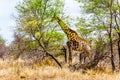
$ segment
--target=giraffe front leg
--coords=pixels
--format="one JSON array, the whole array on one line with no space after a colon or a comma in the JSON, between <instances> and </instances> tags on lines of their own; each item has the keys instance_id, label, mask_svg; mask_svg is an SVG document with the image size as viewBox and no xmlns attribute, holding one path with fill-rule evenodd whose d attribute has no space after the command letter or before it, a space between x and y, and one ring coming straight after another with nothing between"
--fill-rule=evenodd
<instances>
[{"instance_id":1,"label":"giraffe front leg","mask_svg":"<svg viewBox=\"0 0 120 80\"><path fill-rule=\"evenodd\" d=\"M67 53L66 51L64 55L65 61L67 64Z\"/></svg>"},{"instance_id":2,"label":"giraffe front leg","mask_svg":"<svg viewBox=\"0 0 120 80\"><path fill-rule=\"evenodd\" d=\"M67 45L63 46L64 53L64 57L66 64L67 62L67 46L65 46Z\"/></svg>"},{"instance_id":3,"label":"giraffe front leg","mask_svg":"<svg viewBox=\"0 0 120 80\"><path fill-rule=\"evenodd\" d=\"M68 63L71 64L72 64L72 47L70 42L67 42L68 52L69 54L68 59Z\"/></svg>"},{"instance_id":4,"label":"giraffe front leg","mask_svg":"<svg viewBox=\"0 0 120 80\"><path fill-rule=\"evenodd\" d=\"M79 57L79 62L82 63L82 54L80 52Z\"/></svg>"}]
</instances>

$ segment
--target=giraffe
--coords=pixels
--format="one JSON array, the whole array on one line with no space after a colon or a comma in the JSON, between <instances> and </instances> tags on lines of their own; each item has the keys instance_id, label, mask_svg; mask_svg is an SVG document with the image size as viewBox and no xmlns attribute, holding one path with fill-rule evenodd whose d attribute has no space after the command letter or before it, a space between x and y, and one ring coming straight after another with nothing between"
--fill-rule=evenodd
<instances>
[{"instance_id":1,"label":"giraffe","mask_svg":"<svg viewBox=\"0 0 120 80\"><path fill-rule=\"evenodd\" d=\"M82 52L84 54L90 59L90 43L86 40L82 38L78 35L76 31L73 30L66 25L67 24L63 22L59 17L54 15L55 16L53 16L51 21L52 21L56 20L65 34L67 35L68 40L66 44L67 44L67 48L69 53L68 58L69 64L73 63L72 62L72 52L73 50L76 51Z\"/></svg>"}]
</instances>

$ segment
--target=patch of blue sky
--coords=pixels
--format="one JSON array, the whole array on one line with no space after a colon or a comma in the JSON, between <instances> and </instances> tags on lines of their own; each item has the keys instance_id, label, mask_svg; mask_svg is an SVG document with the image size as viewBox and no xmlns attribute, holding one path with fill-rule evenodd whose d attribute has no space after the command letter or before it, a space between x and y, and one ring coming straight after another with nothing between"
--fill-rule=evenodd
<instances>
[{"instance_id":1,"label":"patch of blue sky","mask_svg":"<svg viewBox=\"0 0 120 80\"><path fill-rule=\"evenodd\" d=\"M5 39L7 45L8 44L13 40L13 31L15 26L15 22L12 16L12 15L16 13L15 10L15 8L14 8L17 2L18 4L18 2L22 0L0 0L0 36L4 38L2 39Z\"/></svg>"},{"instance_id":2,"label":"patch of blue sky","mask_svg":"<svg viewBox=\"0 0 120 80\"><path fill-rule=\"evenodd\" d=\"M64 10L66 14L71 16L75 17L79 15L80 15L81 10L80 7L80 3L76 2L78 1L72 0L65 0L65 5Z\"/></svg>"}]
</instances>

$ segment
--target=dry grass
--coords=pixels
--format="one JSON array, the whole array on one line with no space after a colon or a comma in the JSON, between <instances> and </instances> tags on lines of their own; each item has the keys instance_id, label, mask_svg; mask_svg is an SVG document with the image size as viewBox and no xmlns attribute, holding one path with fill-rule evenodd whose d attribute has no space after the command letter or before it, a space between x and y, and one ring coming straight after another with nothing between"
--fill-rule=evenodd
<instances>
[{"instance_id":1,"label":"dry grass","mask_svg":"<svg viewBox=\"0 0 120 80\"><path fill-rule=\"evenodd\" d=\"M105 69L103 73L102 71L104 70L90 70L86 73L82 73L79 71L73 72L71 71L67 68L60 69L60 68L53 66L49 66L33 65L27 65L23 62L25 61L19 60L15 61L5 60L0 60L0 80L120 80L120 73L116 72L114 73L110 73L112 72L108 69Z\"/></svg>"}]
</instances>

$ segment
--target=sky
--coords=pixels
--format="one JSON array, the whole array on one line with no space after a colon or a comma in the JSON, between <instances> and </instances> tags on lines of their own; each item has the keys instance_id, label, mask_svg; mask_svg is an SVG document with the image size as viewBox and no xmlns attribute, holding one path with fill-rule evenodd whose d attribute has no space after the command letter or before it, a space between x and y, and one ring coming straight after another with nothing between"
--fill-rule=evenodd
<instances>
[{"instance_id":1,"label":"sky","mask_svg":"<svg viewBox=\"0 0 120 80\"><path fill-rule=\"evenodd\" d=\"M14 8L16 4L17 3L21 0L0 0L0 35L4 40L5 38L6 44L10 44L10 42L14 39L13 36L13 32L15 25L15 20L13 16L16 12L15 8Z\"/></svg>"},{"instance_id":2,"label":"sky","mask_svg":"<svg viewBox=\"0 0 120 80\"><path fill-rule=\"evenodd\" d=\"M13 35L15 24L15 18L12 16L15 15L17 13L15 9L15 5L19 2L23 1L21 0L0 0L0 36L4 39L5 39L7 45L11 43L11 41L13 41L14 40ZM65 0L65 5L64 10L65 8L65 13L66 15L75 16L79 15L80 9L79 8L79 4L74 0Z\"/></svg>"}]
</instances>

